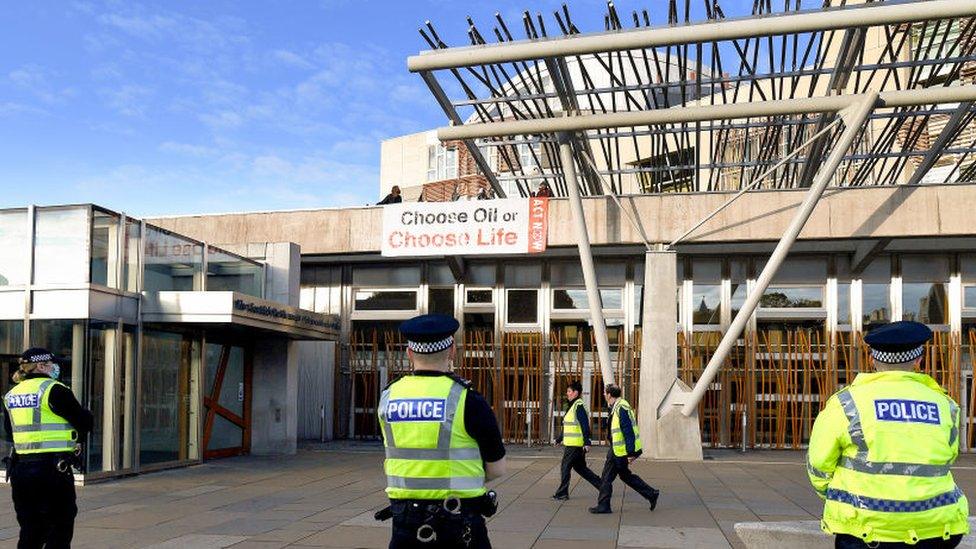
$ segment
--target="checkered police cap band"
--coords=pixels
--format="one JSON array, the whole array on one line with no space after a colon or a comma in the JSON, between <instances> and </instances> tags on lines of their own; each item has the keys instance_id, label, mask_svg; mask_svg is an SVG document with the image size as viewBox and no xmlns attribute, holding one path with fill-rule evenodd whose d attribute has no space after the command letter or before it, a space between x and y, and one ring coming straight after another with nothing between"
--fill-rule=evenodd
<instances>
[{"instance_id":1,"label":"checkered police cap band","mask_svg":"<svg viewBox=\"0 0 976 549\"><path fill-rule=\"evenodd\" d=\"M920 357L924 354L924 345L911 350L895 352L891 352L872 349L871 353L873 358L881 363L890 364L898 364L910 362Z\"/></svg>"},{"instance_id":2,"label":"checkered police cap band","mask_svg":"<svg viewBox=\"0 0 976 549\"><path fill-rule=\"evenodd\" d=\"M454 345L454 336L449 336L446 338L438 341L430 342L422 342L408 341L408 347L414 352L420 354L434 354L445 350Z\"/></svg>"}]
</instances>

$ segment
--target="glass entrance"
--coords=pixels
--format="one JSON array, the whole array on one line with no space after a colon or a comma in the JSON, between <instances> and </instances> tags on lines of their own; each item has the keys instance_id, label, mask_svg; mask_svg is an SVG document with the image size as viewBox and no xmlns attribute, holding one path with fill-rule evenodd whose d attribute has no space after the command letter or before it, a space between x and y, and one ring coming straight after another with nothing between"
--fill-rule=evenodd
<instances>
[{"instance_id":1,"label":"glass entrance","mask_svg":"<svg viewBox=\"0 0 976 549\"><path fill-rule=\"evenodd\" d=\"M204 402L206 412L203 437L204 458L209 459L247 454L250 443L250 399L251 369L250 357L243 346L217 343L206 343L206 380Z\"/></svg>"}]
</instances>

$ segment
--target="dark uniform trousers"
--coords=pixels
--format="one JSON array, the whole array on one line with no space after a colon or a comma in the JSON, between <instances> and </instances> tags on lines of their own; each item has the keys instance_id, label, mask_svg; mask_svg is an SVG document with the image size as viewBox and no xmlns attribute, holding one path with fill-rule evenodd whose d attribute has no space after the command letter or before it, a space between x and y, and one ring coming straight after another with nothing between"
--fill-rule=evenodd
<instances>
[{"instance_id":1,"label":"dark uniform trousers","mask_svg":"<svg viewBox=\"0 0 976 549\"><path fill-rule=\"evenodd\" d=\"M12 467L10 474L11 492L17 519L20 526L20 535L18 549L31 549L38 548L57 549L70 547L73 534L74 520L77 514L76 497L73 477L70 471L62 472L57 470L57 460L55 455L48 459L22 458Z\"/></svg>"},{"instance_id":2,"label":"dark uniform trousers","mask_svg":"<svg viewBox=\"0 0 976 549\"><path fill-rule=\"evenodd\" d=\"M416 504L405 500L391 501L392 521L392 535L389 549L491 549L490 542L484 517L474 510L464 509L457 515L451 515L442 511L443 501L416 502ZM418 530L425 524L430 525L436 533L436 539L425 542L418 540Z\"/></svg>"},{"instance_id":3,"label":"dark uniform trousers","mask_svg":"<svg viewBox=\"0 0 976 549\"><path fill-rule=\"evenodd\" d=\"M575 470L582 478L599 490L601 485L601 479L592 471L587 467L585 459L586 453L582 447L565 447L561 465L561 482L554 495L558 497L567 496L569 487L571 470Z\"/></svg>"},{"instance_id":4,"label":"dark uniform trousers","mask_svg":"<svg viewBox=\"0 0 976 549\"><path fill-rule=\"evenodd\" d=\"M836 535L835 544L835 549L863 549L867 548L878 549L898 549L902 548L925 549L954 549L961 541L963 535L955 535L945 540L941 538L927 539L921 540L914 545L898 542L884 542L868 544L854 536L844 534Z\"/></svg>"},{"instance_id":5,"label":"dark uniform trousers","mask_svg":"<svg viewBox=\"0 0 976 549\"><path fill-rule=\"evenodd\" d=\"M633 489L646 499L651 500L658 492L630 470L627 456L619 457L615 456L611 447L608 453L602 474L597 506L601 509L609 509L612 496L613 483L617 476L628 486Z\"/></svg>"}]
</instances>

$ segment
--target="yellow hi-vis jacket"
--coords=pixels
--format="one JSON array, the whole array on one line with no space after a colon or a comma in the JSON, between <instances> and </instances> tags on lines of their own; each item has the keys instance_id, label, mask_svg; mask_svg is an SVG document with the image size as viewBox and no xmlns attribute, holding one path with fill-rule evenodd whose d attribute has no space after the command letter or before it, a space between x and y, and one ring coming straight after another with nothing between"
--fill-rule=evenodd
<instances>
[{"instance_id":1,"label":"yellow hi-vis jacket","mask_svg":"<svg viewBox=\"0 0 976 549\"><path fill-rule=\"evenodd\" d=\"M889 371L858 375L850 386L833 395L817 417L810 438L807 466L809 478L818 494L825 500L822 528L826 533L854 535L866 542L901 542L913 544L920 540L968 533L968 502L953 480L950 467L959 453L959 408L931 377L920 373Z\"/></svg>"},{"instance_id":2,"label":"yellow hi-vis jacket","mask_svg":"<svg viewBox=\"0 0 976 549\"><path fill-rule=\"evenodd\" d=\"M629 418L634 437L634 452L642 450L642 446L640 438L635 415L632 408L626 400L618 398L611 409L611 437L612 449L615 456L620 457L628 456L625 437L621 429L620 414L627 414Z\"/></svg>"},{"instance_id":3,"label":"yellow hi-vis jacket","mask_svg":"<svg viewBox=\"0 0 976 549\"><path fill-rule=\"evenodd\" d=\"M583 403L582 398L577 398L569 408L563 417L563 445L569 447L584 447L584 440L582 427L579 423L578 418L578 409L583 408L585 414L585 409Z\"/></svg>"},{"instance_id":4,"label":"yellow hi-vis jacket","mask_svg":"<svg viewBox=\"0 0 976 549\"><path fill-rule=\"evenodd\" d=\"M449 497L472 498L485 494L485 470L477 442L467 432L464 423L464 410L468 389L451 377L446 376L406 376L395 382L382 393L378 411L379 420L382 430L386 455L384 467L387 478L387 494L392 499L421 499L442 500Z\"/></svg>"},{"instance_id":5,"label":"yellow hi-vis jacket","mask_svg":"<svg viewBox=\"0 0 976 549\"><path fill-rule=\"evenodd\" d=\"M67 420L53 412L50 408L48 402L51 386L61 385L58 381L45 377L33 377L25 380L15 385L4 397L4 402L11 424L15 452L20 455L61 452L73 452L77 439L77 433Z\"/></svg>"}]
</instances>

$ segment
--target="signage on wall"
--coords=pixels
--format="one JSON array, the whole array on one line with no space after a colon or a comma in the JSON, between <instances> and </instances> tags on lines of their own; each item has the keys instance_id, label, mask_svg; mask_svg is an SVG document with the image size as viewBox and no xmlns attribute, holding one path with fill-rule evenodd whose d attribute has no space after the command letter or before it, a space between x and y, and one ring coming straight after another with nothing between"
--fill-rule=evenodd
<instances>
[{"instance_id":1,"label":"signage on wall","mask_svg":"<svg viewBox=\"0 0 976 549\"><path fill-rule=\"evenodd\" d=\"M404 203L384 206L383 215L382 256L415 256L527 254L544 252L546 248L548 223L548 198L532 197L525 199L499 199L487 201L469 201L414 203Z\"/></svg>"}]
</instances>

